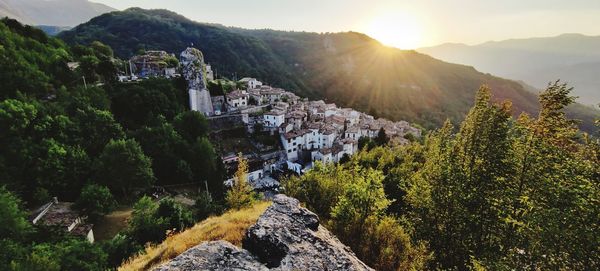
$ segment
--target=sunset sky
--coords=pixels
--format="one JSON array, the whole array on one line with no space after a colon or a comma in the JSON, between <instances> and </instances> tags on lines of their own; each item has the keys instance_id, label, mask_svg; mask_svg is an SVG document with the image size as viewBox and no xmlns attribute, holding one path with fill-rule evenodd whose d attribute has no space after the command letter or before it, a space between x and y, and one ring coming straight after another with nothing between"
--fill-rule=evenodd
<instances>
[{"instance_id":1,"label":"sunset sky","mask_svg":"<svg viewBox=\"0 0 600 271\"><path fill-rule=\"evenodd\" d=\"M565 33L579 33L593 35L600 35L600 1L592 0L501 0L423 0L415 1L391 0L264 0L92 0L120 9L136 6L147 8L162 8L174 11L199 22L207 22L247 28L268 28L280 30L288 30L322 32L356 31L365 33L389 45L405 49L410 49L450 42L473 44L494 40L534 37L553 36Z\"/></svg>"}]
</instances>

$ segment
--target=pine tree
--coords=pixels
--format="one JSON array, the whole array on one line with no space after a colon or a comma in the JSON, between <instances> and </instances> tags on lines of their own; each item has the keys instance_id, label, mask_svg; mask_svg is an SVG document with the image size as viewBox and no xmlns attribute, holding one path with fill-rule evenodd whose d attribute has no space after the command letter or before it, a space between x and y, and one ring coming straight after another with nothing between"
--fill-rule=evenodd
<instances>
[{"instance_id":1,"label":"pine tree","mask_svg":"<svg viewBox=\"0 0 600 271\"><path fill-rule=\"evenodd\" d=\"M229 208L235 209L239 209L251 206L256 200L257 196L247 181L248 169L248 164L247 160L243 158L241 152L238 156L238 162L239 160L238 168L235 174L234 181L231 188L227 193L226 198L226 202Z\"/></svg>"}]
</instances>

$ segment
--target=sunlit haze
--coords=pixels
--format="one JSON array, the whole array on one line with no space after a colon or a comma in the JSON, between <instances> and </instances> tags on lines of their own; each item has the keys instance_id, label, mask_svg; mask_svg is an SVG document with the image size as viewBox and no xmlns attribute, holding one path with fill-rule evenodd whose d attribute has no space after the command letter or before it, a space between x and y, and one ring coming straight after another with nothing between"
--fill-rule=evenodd
<instances>
[{"instance_id":1,"label":"sunlit haze","mask_svg":"<svg viewBox=\"0 0 600 271\"><path fill-rule=\"evenodd\" d=\"M136 6L144 8L162 8L174 11L199 22L207 22L247 28L268 28L281 30L324 32L356 31L365 33L388 45L406 49L435 45L447 42L457 42L469 44L475 44L493 40L559 35L563 33L579 33L598 36L600 30L595 26L600 25L600 1L576 0L569 1L555 0L517 0L495 1L469 0L430 0L414 1L392 0L307 0L299 1L277 0L221 0L217 1L197 0L94 0L121 9Z\"/></svg>"}]
</instances>

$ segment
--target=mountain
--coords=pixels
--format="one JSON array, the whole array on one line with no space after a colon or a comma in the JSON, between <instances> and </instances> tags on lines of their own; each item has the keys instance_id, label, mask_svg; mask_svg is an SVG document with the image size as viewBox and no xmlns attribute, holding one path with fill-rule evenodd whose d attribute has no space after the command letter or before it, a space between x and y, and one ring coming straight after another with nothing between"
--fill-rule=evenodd
<instances>
[{"instance_id":1,"label":"mountain","mask_svg":"<svg viewBox=\"0 0 600 271\"><path fill-rule=\"evenodd\" d=\"M177 54L192 44L205 53L205 58L217 71L219 75L233 78L239 75L255 77L270 84L286 88L304 96L333 102L394 120L407 120L431 128L439 126L448 118L457 123L462 120L473 103L475 92L483 83L491 87L497 100L512 99L515 114L525 111L535 115L538 107L536 94L528 91L519 83L479 72L472 67L443 62L421 53L390 48L363 34L353 32L320 34L304 32L289 32L269 30L251 30L227 27L220 25L194 22L170 11L133 8L124 11L103 14L58 36L70 44L88 44L95 40L111 45L118 57L129 58L141 49L165 50ZM600 114L592 109L580 107L578 116L585 120L583 128L591 130L594 117Z\"/></svg>"},{"instance_id":2,"label":"mountain","mask_svg":"<svg viewBox=\"0 0 600 271\"><path fill-rule=\"evenodd\" d=\"M51 36L55 36L59 33L63 31L65 31L71 29L71 27L59 26L40 25L37 25L36 27L46 33L47 35Z\"/></svg>"},{"instance_id":3,"label":"mountain","mask_svg":"<svg viewBox=\"0 0 600 271\"><path fill-rule=\"evenodd\" d=\"M94 17L107 12L115 11L115 9L106 5L92 2L85 0L0 0L0 17L10 17L24 23L32 25L69 26L74 26L85 22Z\"/></svg>"},{"instance_id":4,"label":"mountain","mask_svg":"<svg viewBox=\"0 0 600 271\"><path fill-rule=\"evenodd\" d=\"M556 37L521 39L516 39L494 42L489 42L478 45L470 46L462 44L444 44L438 46L418 49L418 51L449 62L470 65L482 71L517 80L522 80L539 89L544 88L548 82L553 81L559 78L568 83L575 88L574 94L580 97L579 101L586 104L600 104L600 75L600 36L587 36L579 34L564 34Z\"/></svg>"}]
</instances>

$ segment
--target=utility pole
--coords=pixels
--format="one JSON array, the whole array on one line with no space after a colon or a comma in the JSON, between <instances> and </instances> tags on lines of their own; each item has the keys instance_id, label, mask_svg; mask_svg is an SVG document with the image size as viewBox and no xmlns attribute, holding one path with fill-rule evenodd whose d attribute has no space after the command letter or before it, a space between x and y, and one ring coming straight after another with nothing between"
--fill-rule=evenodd
<instances>
[{"instance_id":1,"label":"utility pole","mask_svg":"<svg viewBox=\"0 0 600 271\"><path fill-rule=\"evenodd\" d=\"M204 183L205 182L206 193L210 203L211 201L212 203L212 198L210 193L209 193L207 181L205 179Z\"/></svg>"}]
</instances>

